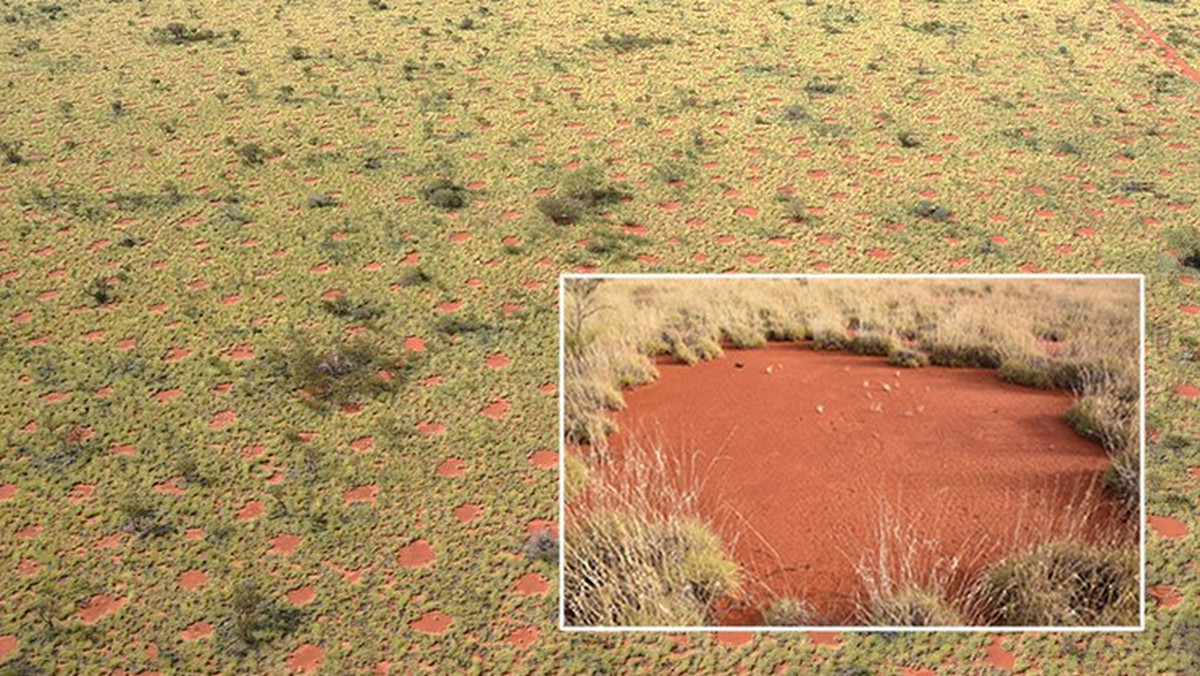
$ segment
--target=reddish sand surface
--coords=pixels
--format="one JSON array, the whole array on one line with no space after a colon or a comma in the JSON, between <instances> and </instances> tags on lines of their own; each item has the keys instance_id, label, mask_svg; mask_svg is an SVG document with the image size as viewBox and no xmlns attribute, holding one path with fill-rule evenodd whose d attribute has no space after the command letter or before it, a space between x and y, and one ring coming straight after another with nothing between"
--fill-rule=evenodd
<instances>
[{"instance_id":1,"label":"reddish sand surface","mask_svg":"<svg viewBox=\"0 0 1200 676\"><path fill-rule=\"evenodd\" d=\"M707 468L702 497L718 528L744 521L757 535L742 527L732 551L752 579L775 594L806 598L827 624L853 623L854 602L863 589L854 563L877 543L882 504L923 537L936 539L926 556L967 558L966 571L996 559L1016 541L1044 541L1074 503L1096 510L1091 523L1114 523L1114 508L1100 494L1099 479L1109 462L1103 448L1076 435L1062 420L1072 398L1067 392L1033 390L1001 382L990 369L897 369L881 358L812 350L802 345L772 344L757 350L728 350L724 358L691 366L663 362L658 381L626 393L627 408L616 415L619 431L610 440L617 454L632 440L662 442L675 457L697 453L698 466ZM716 614L716 622L751 625L762 618L757 613Z\"/></svg>"}]
</instances>

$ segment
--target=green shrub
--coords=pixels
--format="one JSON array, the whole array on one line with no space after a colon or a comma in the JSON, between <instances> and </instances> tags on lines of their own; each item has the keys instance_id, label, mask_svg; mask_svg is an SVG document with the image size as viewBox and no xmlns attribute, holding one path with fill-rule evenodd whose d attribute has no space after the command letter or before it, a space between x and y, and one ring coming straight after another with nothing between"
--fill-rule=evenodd
<instances>
[{"instance_id":1,"label":"green shrub","mask_svg":"<svg viewBox=\"0 0 1200 676\"><path fill-rule=\"evenodd\" d=\"M957 609L941 595L934 591L917 587L908 587L882 598L874 599L870 608L870 624L880 626L917 627L940 626L959 626L965 624L964 619Z\"/></svg>"},{"instance_id":2,"label":"green shrub","mask_svg":"<svg viewBox=\"0 0 1200 676\"><path fill-rule=\"evenodd\" d=\"M1006 382L1028 387L1040 389L1058 389L1063 387L1058 376L1064 372L1056 367L1056 363L1046 357L1009 357L1004 360L997 371L998 378Z\"/></svg>"},{"instance_id":3,"label":"green shrub","mask_svg":"<svg viewBox=\"0 0 1200 676\"><path fill-rule=\"evenodd\" d=\"M852 353L863 355L882 356L887 355L895 349L895 341L887 335L871 332L856 334L849 342L847 346Z\"/></svg>"},{"instance_id":4,"label":"green shrub","mask_svg":"<svg viewBox=\"0 0 1200 676\"><path fill-rule=\"evenodd\" d=\"M537 204L538 209L555 223L561 225L578 223L601 212L605 207L615 204L631 196L624 186L608 183L602 170L596 167L586 167L568 174L562 181L555 195L541 199Z\"/></svg>"},{"instance_id":5,"label":"green shrub","mask_svg":"<svg viewBox=\"0 0 1200 676\"><path fill-rule=\"evenodd\" d=\"M888 354L888 363L892 365L907 368L917 368L928 366L930 362L929 358L925 353L918 350L901 347L895 347Z\"/></svg>"},{"instance_id":6,"label":"green shrub","mask_svg":"<svg viewBox=\"0 0 1200 676\"><path fill-rule=\"evenodd\" d=\"M448 211L460 209L466 207L470 201L468 191L464 187L446 179L440 179L429 184L422 189L420 194L427 203L439 209Z\"/></svg>"},{"instance_id":7,"label":"green shrub","mask_svg":"<svg viewBox=\"0 0 1200 676\"><path fill-rule=\"evenodd\" d=\"M391 356L375 343L362 337L324 349L319 348L306 340L297 340L287 352L276 353L275 358L286 371L285 379L291 388L302 392L313 402L341 406L365 397L373 396L396 390L399 374L406 367L396 358Z\"/></svg>"},{"instance_id":8,"label":"green shrub","mask_svg":"<svg viewBox=\"0 0 1200 676\"><path fill-rule=\"evenodd\" d=\"M760 318L768 341L796 341L804 339L806 335L804 324L794 318L788 317L779 311L771 309L764 309L760 311Z\"/></svg>"},{"instance_id":9,"label":"green shrub","mask_svg":"<svg viewBox=\"0 0 1200 676\"><path fill-rule=\"evenodd\" d=\"M816 350L824 350L828 351L841 350L846 348L849 342L845 334L841 331L825 330L820 330L813 333L812 338L812 348Z\"/></svg>"},{"instance_id":10,"label":"green shrub","mask_svg":"<svg viewBox=\"0 0 1200 676\"><path fill-rule=\"evenodd\" d=\"M255 581L241 580L234 584L228 603L230 620L227 624L238 652L246 652L260 645L274 641L295 631L303 615L299 610L286 605L264 592Z\"/></svg>"},{"instance_id":11,"label":"green shrub","mask_svg":"<svg viewBox=\"0 0 1200 676\"><path fill-rule=\"evenodd\" d=\"M990 568L983 576L979 597L988 615L998 624L1016 626L1048 626L1131 625L1137 623L1139 594L1138 553L1136 549L1101 548L1068 542L1053 542L1026 554L1011 557Z\"/></svg>"},{"instance_id":12,"label":"green shrub","mask_svg":"<svg viewBox=\"0 0 1200 676\"><path fill-rule=\"evenodd\" d=\"M157 44L172 45L180 45L192 43L211 41L221 36L212 30L188 26L179 22L171 22L164 26L153 29L151 33L151 40Z\"/></svg>"},{"instance_id":13,"label":"green shrub","mask_svg":"<svg viewBox=\"0 0 1200 676\"><path fill-rule=\"evenodd\" d=\"M957 367L997 368L1003 363L1003 353L997 348L985 345L967 345L947 343L934 343L928 350L931 363L938 366Z\"/></svg>"},{"instance_id":14,"label":"green shrub","mask_svg":"<svg viewBox=\"0 0 1200 676\"><path fill-rule=\"evenodd\" d=\"M1177 251L1177 257L1181 265L1190 268L1200 270L1200 228L1190 226L1175 229L1168 233L1167 238L1168 246Z\"/></svg>"}]
</instances>

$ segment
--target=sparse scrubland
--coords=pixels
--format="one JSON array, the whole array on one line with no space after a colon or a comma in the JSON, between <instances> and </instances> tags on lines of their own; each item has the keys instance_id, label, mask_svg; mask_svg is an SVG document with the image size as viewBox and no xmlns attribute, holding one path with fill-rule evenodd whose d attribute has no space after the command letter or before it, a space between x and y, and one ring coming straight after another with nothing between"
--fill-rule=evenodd
<instances>
[{"instance_id":1,"label":"sparse scrubland","mask_svg":"<svg viewBox=\"0 0 1200 676\"><path fill-rule=\"evenodd\" d=\"M652 614L634 603L651 597L618 591L616 580L681 579L658 566L687 560L680 551L652 553L666 541L703 557L733 550L702 519L696 500L674 501L642 462L634 479L614 469L624 453L610 449L607 436L617 431L612 413L625 407L623 392L656 379L656 358L691 364L777 341L822 351L842 351L883 360L899 368L947 367L993 369L999 380L1028 388L1067 390L1075 399L1061 419L1081 436L1100 443L1110 454L1109 471L1060 519L1005 542L984 542L956 556L934 555L928 544L938 535L915 530L885 503L880 515L877 547L854 563L865 592L858 602L857 622L878 626L989 624L1007 626L1126 626L1138 623L1137 527L1139 497L1139 296L1137 280L887 279L700 279L566 278L564 284L565 435L577 450L568 455L567 586L568 609L600 588L609 590L603 613L568 611L568 622L585 625L688 625L714 621L702 612L703 595L686 603L658 601ZM764 621L837 624L813 614L801 599L787 598L776 612L765 605ZM625 493L645 504L657 500L689 506L688 516L651 509L614 509L610 503ZM1115 527L1097 512L1095 497L1123 515ZM699 543L663 534L680 530L695 535L698 528L709 528ZM611 534L636 513L638 527ZM745 535L725 519L723 534ZM662 590L677 588L657 581L644 587Z\"/></svg>"}]
</instances>

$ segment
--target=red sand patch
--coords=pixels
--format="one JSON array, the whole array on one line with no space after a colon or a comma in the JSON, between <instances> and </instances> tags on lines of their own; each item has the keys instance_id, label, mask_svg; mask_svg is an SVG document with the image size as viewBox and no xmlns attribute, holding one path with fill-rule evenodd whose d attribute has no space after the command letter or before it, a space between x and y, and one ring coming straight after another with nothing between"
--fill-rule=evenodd
<instances>
[{"instance_id":1,"label":"red sand patch","mask_svg":"<svg viewBox=\"0 0 1200 676\"><path fill-rule=\"evenodd\" d=\"M242 521L250 520L262 515L265 511L265 506L262 502L256 501L249 501L237 512L237 520Z\"/></svg>"},{"instance_id":2,"label":"red sand patch","mask_svg":"<svg viewBox=\"0 0 1200 676\"><path fill-rule=\"evenodd\" d=\"M502 420L507 416L511 409L511 404L506 400L501 398L496 400L481 410L482 414L495 420Z\"/></svg>"},{"instance_id":3,"label":"red sand patch","mask_svg":"<svg viewBox=\"0 0 1200 676\"><path fill-rule=\"evenodd\" d=\"M431 611L420 618L410 623L410 627L418 632L428 634L442 634L447 630L453 621L452 616L440 611Z\"/></svg>"},{"instance_id":4,"label":"red sand patch","mask_svg":"<svg viewBox=\"0 0 1200 676\"><path fill-rule=\"evenodd\" d=\"M658 381L626 393L627 408L615 415L620 431L611 441L619 453L632 433L664 441L673 453L699 452L697 465L710 468L702 497L714 514L726 512L716 506L728 506L762 537L740 537L733 555L756 577L777 593L807 598L832 623L849 622L860 587L853 560L875 541L881 497L923 534L937 535L939 557L979 551L981 541L1002 546L1016 536L1045 539L1042 529L1097 482L1109 462L1103 448L1074 434L1062 418L1072 399L1068 393L1026 389L999 381L991 370L931 368L899 371L880 358L813 351L802 346L773 344L761 349L729 352L726 358L691 366L663 362Z\"/></svg>"},{"instance_id":5,"label":"red sand patch","mask_svg":"<svg viewBox=\"0 0 1200 676\"><path fill-rule=\"evenodd\" d=\"M439 465L435 472L437 476L445 478L454 478L462 475L465 471L463 462L457 458L448 458Z\"/></svg>"},{"instance_id":6,"label":"red sand patch","mask_svg":"<svg viewBox=\"0 0 1200 676\"><path fill-rule=\"evenodd\" d=\"M322 664L325 656L325 649L319 646L305 643L298 647L289 657L286 664L289 671L295 673L312 673L318 670Z\"/></svg>"},{"instance_id":7,"label":"red sand patch","mask_svg":"<svg viewBox=\"0 0 1200 676\"><path fill-rule=\"evenodd\" d=\"M418 540L398 550L398 562L400 566L406 568L421 568L430 565L435 560L436 556L434 551L427 541L423 540Z\"/></svg>"},{"instance_id":8,"label":"red sand patch","mask_svg":"<svg viewBox=\"0 0 1200 676\"><path fill-rule=\"evenodd\" d=\"M488 367L494 370L499 370L504 368L511 364L512 359L501 353L496 353L486 357L485 362Z\"/></svg>"},{"instance_id":9,"label":"red sand patch","mask_svg":"<svg viewBox=\"0 0 1200 676\"><path fill-rule=\"evenodd\" d=\"M539 629L535 626L531 625L526 627L514 630L503 640L519 650L524 650L528 648L536 642L540 634Z\"/></svg>"},{"instance_id":10,"label":"red sand patch","mask_svg":"<svg viewBox=\"0 0 1200 676\"><path fill-rule=\"evenodd\" d=\"M2 661L19 648L19 640L14 635L5 635L0 637L0 661Z\"/></svg>"},{"instance_id":11,"label":"red sand patch","mask_svg":"<svg viewBox=\"0 0 1200 676\"><path fill-rule=\"evenodd\" d=\"M483 509L481 505L468 503L460 506L454 509L453 513L459 522L465 524L480 520L482 516Z\"/></svg>"},{"instance_id":12,"label":"red sand patch","mask_svg":"<svg viewBox=\"0 0 1200 676\"><path fill-rule=\"evenodd\" d=\"M536 468L541 469L553 469L557 467L558 463L558 453L554 451L546 449L542 449L534 452L529 459L530 463Z\"/></svg>"},{"instance_id":13,"label":"red sand patch","mask_svg":"<svg viewBox=\"0 0 1200 676\"><path fill-rule=\"evenodd\" d=\"M361 502L368 502L373 504L376 502L379 486L374 484L356 487L348 490L344 493L344 503L351 504Z\"/></svg>"},{"instance_id":14,"label":"red sand patch","mask_svg":"<svg viewBox=\"0 0 1200 676\"><path fill-rule=\"evenodd\" d=\"M1178 606L1184 598L1174 586L1160 584L1151 587L1147 590L1150 597L1154 599L1159 607L1166 608L1172 608Z\"/></svg>"},{"instance_id":15,"label":"red sand patch","mask_svg":"<svg viewBox=\"0 0 1200 676\"><path fill-rule=\"evenodd\" d=\"M540 574L535 572L531 572L521 577L515 585L514 589L519 595L529 596L545 594L549 588L549 584L545 577Z\"/></svg>"},{"instance_id":16,"label":"red sand patch","mask_svg":"<svg viewBox=\"0 0 1200 676\"><path fill-rule=\"evenodd\" d=\"M1200 397L1200 389L1190 384L1180 384L1174 389L1177 395L1184 398L1195 398Z\"/></svg>"},{"instance_id":17,"label":"red sand patch","mask_svg":"<svg viewBox=\"0 0 1200 676\"><path fill-rule=\"evenodd\" d=\"M211 623L200 621L189 626L180 633L181 639L185 641L193 641L211 637L214 633L214 627Z\"/></svg>"},{"instance_id":18,"label":"red sand patch","mask_svg":"<svg viewBox=\"0 0 1200 676\"><path fill-rule=\"evenodd\" d=\"M310 585L306 585L287 592L286 596L289 602L296 606L305 606L312 602L315 598L316 591L314 587Z\"/></svg>"},{"instance_id":19,"label":"red sand patch","mask_svg":"<svg viewBox=\"0 0 1200 676\"><path fill-rule=\"evenodd\" d=\"M293 553L299 547L303 539L296 535L287 533L283 533L270 540L272 547L267 554L271 554L287 556Z\"/></svg>"},{"instance_id":20,"label":"red sand patch","mask_svg":"<svg viewBox=\"0 0 1200 676\"><path fill-rule=\"evenodd\" d=\"M1013 653L1008 651L1003 648L999 637L994 637L991 644L985 647L987 656L983 661L990 666L1001 669L1010 671L1014 668L1015 660Z\"/></svg>"},{"instance_id":21,"label":"red sand patch","mask_svg":"<svg viewBox=\"0 0 1200 676\"><path fill-rule=\"evenodd\" d=\"M12 499L18 492L18 487L13 484L0 485L0 502L6 502Z\"/></svg>"},{"instance_id":22,"label":"red sand patch","mask_svg":"<svg viewBox=\"0 0 1200 676\"><path fill-rule=\"evenodd\" d=\"M209 579L209 575L202 570L192 569L179 574L178 583L182 589L189 591L197 589L207 583Z\"/></svg>"},{"instance_id":23,"label":"red sand patch","mask_svg":"<svg viewBox=\"0 0 1200 676\"><path fill-rule=\"evenodd\" d=\"M104 618L117 612L127 604L127 598L115 598L106 594L98 594L78 609L76 614L85 625L92 625Z\"/></svg>"},{"instance_id":24,"label":"red sand patch","mask_svg":"<svg viewBox=\"0 0 1200 676\"><path fill-rule=\"evenodd\" d=\"M1165 539L1179 539L1184 537L1188 534L1189 528L1184 522L1170 517L1151 515L1148 518L1149 527Z\"/></svg>"}]
</instances>

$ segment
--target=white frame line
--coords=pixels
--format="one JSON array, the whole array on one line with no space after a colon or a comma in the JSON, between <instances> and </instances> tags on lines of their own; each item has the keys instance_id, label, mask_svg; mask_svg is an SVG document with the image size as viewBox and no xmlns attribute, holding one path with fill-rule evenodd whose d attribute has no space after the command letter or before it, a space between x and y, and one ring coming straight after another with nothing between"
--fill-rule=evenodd
<instances>
[{"instance_id":1,"label":"white frame line","mask_svg":"<svg viewBox=\"0 0 1200 676\"><path fill-rule=\"evenodd\" d=\"M1040 632L1094 633L1107 632L1144 632L1146 628L1146 480L1145 464L1146 386L1145 364L1146 316L1145 275L1140 273L995 273L736 273L560 273L558 285L558 370L558 449L559 453L558 502L559 559L558 630L570 633L591 633L604 632L627 633L739 632L786 633L818 631L848 633L899 632L968 633ZM1038 280L1137 279L1139 286L1139 394L1140 398L1139 443L1140 477L1139 530L1140 564L1139 624L1128 626L940 626L922 627L900 626L636 626L575 626L565 624L565 434L565 283L568 279L618 279L921 279L1009 279Z\"/></svg>"}]
</instances>

